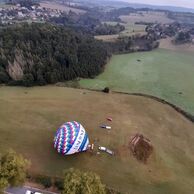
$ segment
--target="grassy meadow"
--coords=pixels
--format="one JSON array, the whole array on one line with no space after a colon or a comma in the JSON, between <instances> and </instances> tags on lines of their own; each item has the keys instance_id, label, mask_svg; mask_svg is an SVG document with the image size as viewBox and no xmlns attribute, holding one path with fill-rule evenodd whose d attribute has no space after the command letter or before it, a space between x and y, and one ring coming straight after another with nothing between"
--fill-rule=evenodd
<instances>
[{"instance_id":1,"label":"grassy meadow","mask_svg":"<svg viewBox=\"0 0 194 194\"><path fill-rule=\"evenodd\" d=\"M101 89L107 86L112 90L126 92L136 92L149 94L160 97L168 101L177 105L193 114L194 114L194 105L193 101L194 97L194 78L193 74L194 70L194 57L193 53L189 52L168 50L166 49L158 49L151 52L142 52L130 54L114 55L111 59L105 70L102 74L98 76L94 79L83 79L79 82L82 87L96 89Z\"/></svg>"},{"instance_id":2,"label":"grassy meadow","mask_svg":"<svg viewBox=\"0 0 194 194\"><path fill-rule=\"evenodd\" d=\"M193 124L171 108L156 101L142 97L132 96L121 94L106 94L99 92L52 86L27 88L17 87L7 87L1 86L0 91L0 152L4 152L7 149L12 148L32 161L31 172L47 174L54 176L61 176L63 171L71 167L94 171L100 175L104 183L123 192L138 194L161 194L165 193L172 194L193 193L194 187L194 183L193 179L194 173L194 128ZM113 157L104 153L97 155L94 153L85 153L69 156L63 156L58 154L53 148L53 138L56 130L63 122L76 120L82 123L89 135L90 141L98 140L98 144L109 148L115 151L116 155ZM128 147L129 137L138 132L142 133L151 140L154 147L154 152L146 164L142 164L135 159L130 153ZM113 122L108 124L112 126L112 130L109 132L104 129L99 128L99 125L107 123L106 119L107 115L113 117Z\"/></svg>"},{"instance_id":3,"label":"grassy meadow","mask_svg":"<svg viewBox=\"0 0 194 194\"><path fill-rule=\"evenodd\" d=\"M119 33L120 34L106 35L99 35L95 36L96 39L101 40L108 42L112 42L116 40L120 37L130 36L138 34L143 35L147 33L145 31L146 25L133 24L135 23L133 22L128 22L126 23L122 23L120 24L125 26L125 30ZM104 22L110 25L115 25L118 23L116 22Z\"/></svg>"}]
</instances>

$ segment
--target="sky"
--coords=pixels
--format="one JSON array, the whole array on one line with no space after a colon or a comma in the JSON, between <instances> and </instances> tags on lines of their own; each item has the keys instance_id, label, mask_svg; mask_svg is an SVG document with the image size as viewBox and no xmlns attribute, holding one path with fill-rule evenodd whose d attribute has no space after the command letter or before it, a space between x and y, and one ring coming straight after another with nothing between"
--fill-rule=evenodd
<instances>
[{"instance_id":1,"label":"sky","mask_svg":"<svg viewBox=\"0 0 194 194\"><path fill-rule=\"evenodd\" d=\"M193 8L194 10L194 0L121 0L124 1L131 3L139 3L144 4L159 5L166 5L171 6L182 7Z\"/></svg>"}]
</instances>

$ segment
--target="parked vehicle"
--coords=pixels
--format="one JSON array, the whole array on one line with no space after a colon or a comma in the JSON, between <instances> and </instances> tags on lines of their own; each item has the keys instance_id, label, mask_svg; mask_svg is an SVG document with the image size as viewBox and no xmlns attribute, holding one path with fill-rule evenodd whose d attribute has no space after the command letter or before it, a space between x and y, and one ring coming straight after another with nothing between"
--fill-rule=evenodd
<instances>
[{"instance_id":1,"label":"parked vehicle","mask_svg":"<svg viewBox=\"0 0 194 194\"><path fill-rule=\"evenodd\" d=\"M98 149L102 151L106 151L106 147L99 146L99 148Z\"/></svg>"},{"instance_id":2,"label":"parked vehicle","mask_svg":"<svg viewBox=\"0 0 194 194\"><path fill-rule=\"evenodd\" d=\"M34 191L27 190L25 194L42 194L42 193Z\"/></svg>"},{"instance_id":3,"label":"parked vehicle","mask_svg":"<svg viewBox=\"0 0 194 194\"><path fill-rule=\"evenodd\" d=\"M112 150L108 149L105 147L99 146L98 149L107 153L111 155L114 155L114 152Z\"/></svg>"}]
</instances>

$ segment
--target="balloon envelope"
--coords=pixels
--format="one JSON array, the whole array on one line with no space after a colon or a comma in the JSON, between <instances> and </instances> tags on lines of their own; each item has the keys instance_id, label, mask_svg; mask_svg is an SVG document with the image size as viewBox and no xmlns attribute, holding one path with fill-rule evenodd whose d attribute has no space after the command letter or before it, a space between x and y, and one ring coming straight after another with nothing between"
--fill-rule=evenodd
<instances>
[{"instance_id":1,"label":"balloon envelope","mask_svg":"<svg viewBox=\"0 0 194 194\"><path fill-rule=\"evenodd\" d=\"M63 124L57 131L54 140L54 147L58 152L59 153L66 155L74 154L75 153L85 151L89 148L88 147L89 141L88 136L85 130L81 124L75 121L71 121L73 122L68 122Z\"/></svg>"}]
</instances>

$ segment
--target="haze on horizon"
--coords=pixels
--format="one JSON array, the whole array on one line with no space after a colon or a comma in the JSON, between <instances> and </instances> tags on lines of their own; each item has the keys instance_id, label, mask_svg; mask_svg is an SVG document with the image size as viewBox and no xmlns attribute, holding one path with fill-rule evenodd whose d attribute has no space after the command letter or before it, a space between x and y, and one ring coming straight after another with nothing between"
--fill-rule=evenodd
<instances>
[{"instance_id":1,"label":"haze on horizon","mask_svg":"<svg viewBox=\"0 0 194 194\"><path fill-rule=\"evenodd\" d=\"M156 5L169 6L184 7L189 8L193 8L194 10L194 0L121 0L119 1L123 1L131 3L136 3L145 4Z\"/></svg>"}]
</instances>

